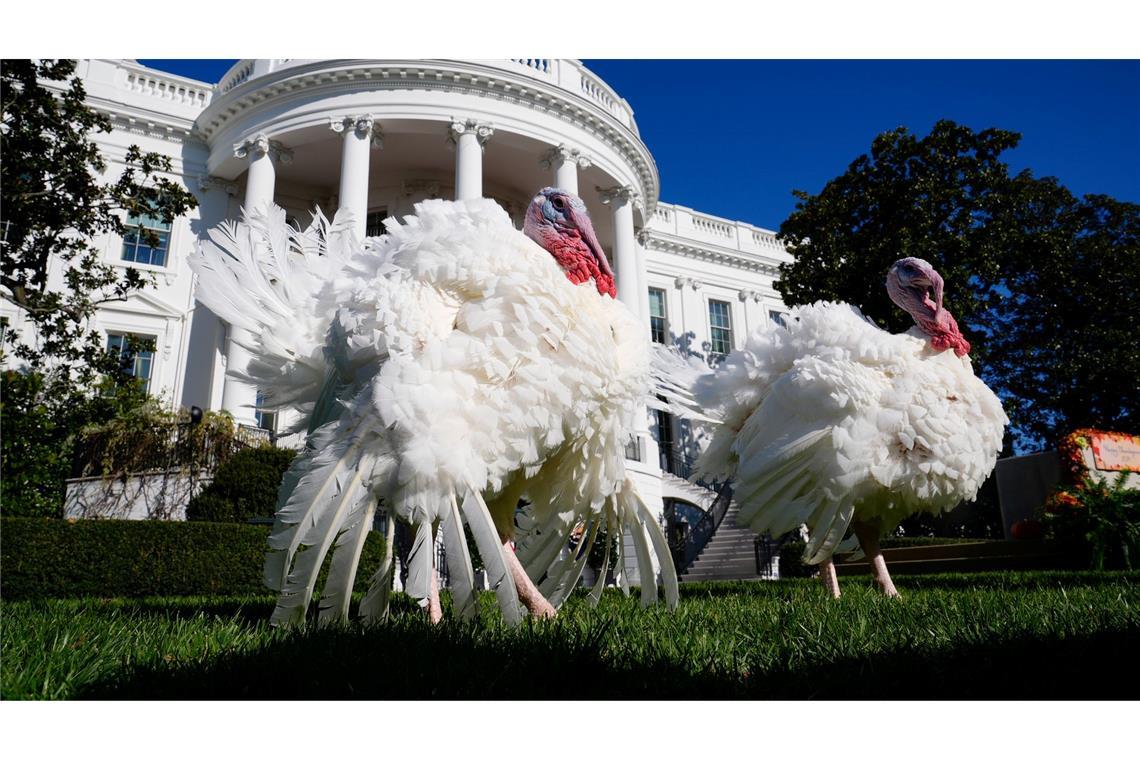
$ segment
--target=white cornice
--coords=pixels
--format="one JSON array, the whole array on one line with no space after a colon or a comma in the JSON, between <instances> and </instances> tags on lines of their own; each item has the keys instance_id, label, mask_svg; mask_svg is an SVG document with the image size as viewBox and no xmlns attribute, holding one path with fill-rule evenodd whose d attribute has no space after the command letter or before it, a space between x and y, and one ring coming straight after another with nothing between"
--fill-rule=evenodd
<instances>
[{"instance_id":1,"label":"white cornice","mask_svg":"<svg viewBox=\"0 0 1140 760\"><path fill-rule=\"evenodd\" d=\"M647 203L646 215L652 215L659 192L657 172L651 155L636 133L590 100L575 93L547 83L477 63L444 61L396 61L388 63L362 63L332 60L284 68L245 81L224 94L217 95L196 122L197 130L208 140L212 140L236 117L250 114L253 109L262 110L271 102L294 95L303 89L308 96L334 96L356 91L396 91L405 90L438 91L477 96L553 115L591 134L617 153L636 173Z\"/></svg>"},{"instance_id":2,"label":"white cornice","mask_svg":"<svg viewBox=\"0 0 1140 760\"><path fill-rule=\"evenodd\" d=\"M710 245L663 234L651 229L646 229L641 232L644 236L644 245L647 249L679 255L689 259L713 263L774 277L779 275L779 261L761 258L754 254Z\"/></svg>"}]
</instances>

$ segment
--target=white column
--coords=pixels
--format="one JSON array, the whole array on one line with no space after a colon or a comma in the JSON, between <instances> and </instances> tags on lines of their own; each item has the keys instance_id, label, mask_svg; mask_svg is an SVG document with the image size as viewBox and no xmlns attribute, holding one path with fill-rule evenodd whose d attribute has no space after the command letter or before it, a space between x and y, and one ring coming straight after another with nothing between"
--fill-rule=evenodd
<instances>
[{"instance_id":1,"label":"white column","mask_svg":"<svg viewBox=\"0 0 1140 760\"><path fill-rule=\"evenodd\" d=\"M259 134L234 147L236 157L249 159L243 208L246 215L265 210L273 203L277 162L288 163L292 153L275 141L270 140L263 134ZM248 351L237 343L235 338L248 341L250 336L231 325L227 325L226 356L226 375L222 398L222 408L230 413L238 424L254 425L257 387L235 377L230 373L245 371L251 357Z\"/></svg>"},{"instance_id":2,"label":"white column","mask_svg":"<svg viewBox=\"0 0 1140 760\"><path fill-rule=\"evenodd\" d=\"M587 168L592 165L590 159L582 154L576 149L572 149L565 145L559 145L544 154L540 160L541 167L548 170L553 169L554 173L553 186L571 193L578 195L578 170Z\"/></svg>"},{"instance_id":3,"label":"white column","mask_svg":"<svg viewBox=\"0 0 1140 760\"><path fill-rule=\"evenodd\" d=\"M363 239L366 231L370 153L370 147L382 147L382 135L371 114L330 119L330 130L344 134L339 191L339 212L352 214L353 223L358 239Z\"/></svg>"},{"instance_id":4,"label":"white column","mask_svg":"<svg viewBox=\"0 0 1140 760\"><path fill-rule=\"evenodd\" d=\"M644 277L638 270L637 244L633 219L633 205L636 199L636 193L629 187L617 187L608 189L599 189L603 203L610 205L613 213L614 244L613 249L614 263L616 268L618 299L622 301L639 320L647 321L641 312L641 303L640 284Z\"/></svg>"},{"instance_id":5,"label":"white column","mask_svg":"<svg viewBox=\"0 0 1140 760\"><path fill-rule=\"evenodd\" d=\"M198 406L204 409L211 409L220 407L224 385L225 349L225 323L198 300L191 301L192 314L189 340L183 370L185 378L181 398L182 406ZM237 183L212 176L202 176L198 181L199 194L198 221L190 223L195 236L199 238L231 216L232 200L237 197L239 190Z\"/></svg>"},{"instance_id":6,"label":"white column","mask_svg":"<svg viewBox=\"0 0 1140 760\"><path fill-rule=\"evenodd\" d=\"M450 125L449 139L454 145L456 156L456 175L455 180L456 200L476 199L483 196L482 169L482 157L483 147L495 131L491 125L470 120L463 121L453 120Z\"/></svg>"}]
</instances>

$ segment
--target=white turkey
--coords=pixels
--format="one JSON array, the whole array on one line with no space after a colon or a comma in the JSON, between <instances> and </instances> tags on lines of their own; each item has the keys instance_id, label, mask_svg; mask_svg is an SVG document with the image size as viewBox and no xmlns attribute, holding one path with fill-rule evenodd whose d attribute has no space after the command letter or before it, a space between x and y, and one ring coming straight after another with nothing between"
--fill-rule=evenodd
<instances>
[{"instance_id":1,"label":"white turkey","mask_svg":"<svg viewBox=\"0 0 1140 760\"><path fill-rule=\"evenodd\" d=\"M915 318L916 326L904 334L891 334L874 325L853 305L825 301L791 309L784 326L772 324L752 334L743 350L730 354L718 370L696 377L691 388L699 408L722 421L698 461L698 475L735 478L735 498L741 506L737 521L762 534L781 535L804 524L810 530L804 560L820 566L820 575L832 596L840 596L832 556L850 527L871 565L875 580L886 594L897 595L879 548L880 535L893 530L904 517L922 511L936 514L974 498L995 464L1008 420L997 397L974 375L968 353L970 347L942 302L943 280L925 260L905 257L892 265L886 280L891 299Z\"/></svg>"},{"instance_id":2,"label":"white turkey","mask_svg":"<svg viewBox=\"0 0 1140 760\"><path fill-rule=\"evenodd\" d=\"M676 580L663 534L626 474L624 451L650 380L646 330L615 297L613 274L580 198L548 187L530 203L522 234L493 200L423 201L405 220L387 219L385 235L357 243L345 218L329 224L319 215L304 233L287 226L282 209L212 231L194 259L199 299L237 329L234 334L254 356L247 369L230 368L262 389L268 407L300 409L308 443L283 479L265 581L281 592L272 622L291 625L304 620L325 556L333 552L319 606L321 623L346 618L362 547L378 506L410 525L413 536L405 588L437 622L440 615L433 539L442 530L455 609L461 617L475 614L472 566L461 520L467 521L507 622L519 621L518 598L534 616L548 616L578 581L590 546L600 533L631 532L642 569L658 556L669 605L677 603ZM385 616L393 566L386 559L359 607L365 620ZM514 515L521 498L529 501L534 530L516 557ZM571 530L585 522L587 538L570 557L564 550ZM643 602L657 600L654 573L642 570Z\"/></svg>"}]
</instances>

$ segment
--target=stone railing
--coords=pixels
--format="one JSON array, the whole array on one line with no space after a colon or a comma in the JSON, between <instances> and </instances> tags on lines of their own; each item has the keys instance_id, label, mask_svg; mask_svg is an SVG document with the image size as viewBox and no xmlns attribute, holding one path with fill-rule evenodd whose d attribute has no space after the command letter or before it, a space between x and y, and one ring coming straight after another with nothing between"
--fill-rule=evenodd
<instances>
[{"instance_id":1,"label":"stone railing","mask_svg":"<svg viewBox=\"0 0 1140 760\"><path fill-rule=\"evenodd\" d=\"M125 72L125 89L130 92L197 109L204 109L212 99L214 88L175 76L140 67L122 66Z\"/></svg>"},{"instance_id":2,"label":"stone railing","mask_svg":"<svg viewBox=\"0 0 1140 760\"><path fill-rule=\"evenodd\" d=\"M495 68L541 81L568 91L600 108L634 133L638 132L632 109L611 87L576 60L539 58L517 58L501 60L479 60L477 64ZM218 87L218 93L226 93L251 79L282 69L314 62L312 59L244 59L235 64L222 78ZM426 64L446 64L448 61L422 61Z\"/></svg>"},{"instance_id":3,"label":"stone railing","mask_svg":"<svg viewBox=\"0 0 1140 760\"><path fill-rule=\"evenodd\" d=\"M765 257L791 261L791 256L774 232L745 223L701 214L682 206L659 203L647 227L647 231L666 234L678 238L754 254L761 254Z\"/></svg>"}]
</instances>

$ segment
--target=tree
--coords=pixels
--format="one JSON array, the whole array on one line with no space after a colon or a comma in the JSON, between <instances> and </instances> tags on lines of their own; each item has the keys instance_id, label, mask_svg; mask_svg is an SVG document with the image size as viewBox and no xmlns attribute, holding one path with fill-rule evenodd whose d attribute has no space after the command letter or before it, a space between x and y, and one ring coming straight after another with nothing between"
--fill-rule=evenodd
<instances>
[{"instance_id":1,"label":"tree","mask_svg":"<svg viewBox=\"0 0 1140 760\"><path fill-rule=\"evenodd\" d=\"M16 330L0 329L0 364L7 365L13 355L26 365L21 373L7 367L3 375L3 435L0 441L4 512L9 515L58 515L62 506L63 480L69 474L74 436L85 424L102 422L141 402L144 395L131 375L131 359L111 353L90 323L101 304L124 300L152 283L152 277L133 267L118 268L103 259L93 240L103 234L125 235L128 215L157 217L168 223L197 204L192 195L158 173L171 171L169 158L130 147L126 157L127 168L113 183L102 179L107 167L91 135L111 130L109 120L89 107L73 61L5 60L0 71L0 101L3 109L0 133L0 223L3 239L0 261L0 296L21 309L32 328L33 340L25 340ZM157 244L156 235L139 225L134 231L145 242Z\"/></svg>"},{"instance_id":2,"label":"tree","mask_svg":"<svg viewBox=\"0 0 1140 760\"><path fill-rule=\"evenodd\" d=\"M816 195L796 190L797 208L781 225L779 235L794 251L796 261L782 265L777 288L789 306L824 299L852 302L888 331L903 331L910 326L908 317L890 303L883 284L888 267L899 258L913 255L931 262L947 281L945 303L973 344L972 356L982 377L1004 399L1019 450L1034 450L1051 444L1070 429L1089 426L1132 430L1138 426L1140 347L1135 339L1140 289L1140 206L1097 195L1077 199L1053 178L1034 178L1027 170L1014 175L999 155L1019 144L1019 134L995 129L977 131L942 120L921 140L902 128L878 135L870 149Z\"/></svg>"},{"instance_id":3,"label":"tree","mask_svg":"<svg viewBox=\"0 0 1140 760\"><path fill-rule=\"evenodd\" d=\"M5 331L3 350L51 374L51 384L91 383L99 374L119 374L121 359L108 353L100 335L92 330L89 323L101 304L122 300L153 283L152 276L134 267L116 267L104 260L92 239L104 234L125 235L128 215L158 217L167 223L198 204L189 192L158 173L171 171L171 159L130 146L126 158L127 167L116 181L108 183L101 178L107 167L90 135L111 130L110 120L87 105L82 81L74 75L76 61L11 60L0 69L0 99L4 105L0 135L0 191L2 195L3 258L0 267L0 295L23 310L35 333L34 341L24 341L16 331ZM157 236L140 224L131 229L150 245L158 244ZM62 269L62 277L53 283L52 266ZM50 88L44 82L60 83Z\"/></svg>"}]
</instances>

